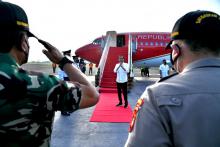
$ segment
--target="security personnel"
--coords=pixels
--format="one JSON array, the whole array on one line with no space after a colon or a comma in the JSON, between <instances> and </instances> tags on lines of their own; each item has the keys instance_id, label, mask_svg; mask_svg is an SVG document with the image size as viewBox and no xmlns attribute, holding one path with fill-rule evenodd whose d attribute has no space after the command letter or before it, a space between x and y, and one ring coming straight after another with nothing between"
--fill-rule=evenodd
<instances>
[{"instance_id":1,"label":"security personnel","mask_svg":"<svg viewBox=\"0 0 220 147\"><path fill-rule=\"evenodd\" d=\"M29 30L27 16L22 8L13 4L5 2L0 2L0 147L30 147L49 146L52 124L54 116L54 112L58 110L63 111L63 110L72 112L80 108L89 107L96 104L98 100L98 94L96 90L78 69L74 68L71 64L72 62L62 55L62 53L50 44L37 38L39 42L43 44L46 49L42 52L54 63L59 64L60 68L64 70L68 75L73 84L69 85L64 81L58 80L55 76L34 72L29 72L22 69L20 66L28 61L29 48L28 37L35 37Z\"/></svg>"},{"instance_id":2,"label":"security personnel","mask_svg":"<svg viewBox=\"0 0 220 147\"><path fill-rule=\"evenodd\" d=\"M220 147L220 129L219 125L220 119L220 61L220 38L218 37L220 33L220 16L214 12L197 10L190 12L181 17L175 24L171 34L171 43L166 47L172 50L171 58L178 74L162 79L157 83L147 88L138 102L133 115L133 118L130 125L130 131L128 139L125 145L127 147L200 147Z\"/></svg>"},{"instance_id":3,"label":"security personnel","mask_svg":"<svg viewBox=\"0 0 220 147\"><path fill-rule=\"evenodd\" d=\"M160 78L163 78L169 75L169 65L167 64L166 59L163 59L163 63L159 66L160 74Z\"/></svg>"}]
</instances>

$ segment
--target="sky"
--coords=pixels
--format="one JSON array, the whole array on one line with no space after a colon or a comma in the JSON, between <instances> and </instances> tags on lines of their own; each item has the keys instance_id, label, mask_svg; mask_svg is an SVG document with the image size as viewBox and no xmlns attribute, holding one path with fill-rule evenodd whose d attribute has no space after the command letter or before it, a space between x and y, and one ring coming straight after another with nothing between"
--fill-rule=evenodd
<instances>
[{"instance_id":1,"label":"sky","mask_svg":"<svg viewBox=\"0 0 220 147\"><path fill-rule=\"evenodd\" d=\"M73 56L76 49L92 42L94 39L106 34L107 31L115 31L119 33L128 32L171 32L173 26L177 19L189 11L198 10L209 10L220 14L220 0L61 0L3 0L19 5L25 10L28 16L30 31L40 38L49 42L57 48L62 51L71 49ZM31 48L30 49L29 61L49 61L42 52L43 47L34 39L29 39Z\"/></svg>"}]
</instances>

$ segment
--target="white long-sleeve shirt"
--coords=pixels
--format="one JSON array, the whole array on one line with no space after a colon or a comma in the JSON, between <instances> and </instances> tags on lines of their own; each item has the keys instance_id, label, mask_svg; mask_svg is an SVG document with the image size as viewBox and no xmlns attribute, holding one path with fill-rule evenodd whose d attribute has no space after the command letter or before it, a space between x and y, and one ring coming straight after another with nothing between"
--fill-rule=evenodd
<instances>
[{"instance_id":1,"label":"white long-sleeve shirt","mask_svg":"<svg viewBox=\"0 0 220 147\"><path fill-rule=\"evenodd\" d=\"M114 69L114 73L118 73L117 74L116 82L119 83L124 83L128 81L127 74L129 71L129 65L127 63L123 63L122 65L125 69L125 71L122 67L118 67L120 66L120 63L116 64Z\"/></svg>"}]
</instances>

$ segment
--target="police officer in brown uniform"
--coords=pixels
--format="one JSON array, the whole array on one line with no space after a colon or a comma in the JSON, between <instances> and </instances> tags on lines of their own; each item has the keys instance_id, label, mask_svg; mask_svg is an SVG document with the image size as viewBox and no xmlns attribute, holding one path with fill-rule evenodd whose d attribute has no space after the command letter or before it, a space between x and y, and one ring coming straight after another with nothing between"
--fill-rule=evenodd
<instances>
[{"instance_id":1,"label":"police officer in brown uniform","mask_svg":"<svg viewBox=\"0 0 220 147\"><path fill-rule=\"evenodd\" d=\"M219 125L220 119L220 50L220 16L214 12L206 11L194 11L186 14L176 21L171 34L171 43L166 47L172 49L171 58L178 74L168 77L162 79L153 85L147 88L140 99L139 99L133 115L133 119L130 125L130 132L125 146L128 147L184 147L220 147L220 129Z\"/></svg>"}]
</instances>

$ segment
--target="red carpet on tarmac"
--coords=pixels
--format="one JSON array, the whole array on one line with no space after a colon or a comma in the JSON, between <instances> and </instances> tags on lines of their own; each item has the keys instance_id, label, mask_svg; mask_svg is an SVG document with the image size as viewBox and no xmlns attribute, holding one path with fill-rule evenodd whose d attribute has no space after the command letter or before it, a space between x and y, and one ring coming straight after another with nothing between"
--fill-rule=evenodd
<instances>
[{"instance_id":1,"label":"red carpet on tarmac","mask_svg":"<svg viewBox=\"0 0 220 147\"><path fill-rule=\"evenodd\" d=\"M130 106L129 104L127 108L124 108L124 102L122 106L117 107L114 105L118 104L118 100L117 93L100 93L100 99L94 110L94 111L90 119L90 122L106 122L125 123L129 123L132 117L132 111Z\"/></svg>"}]
</instances>

